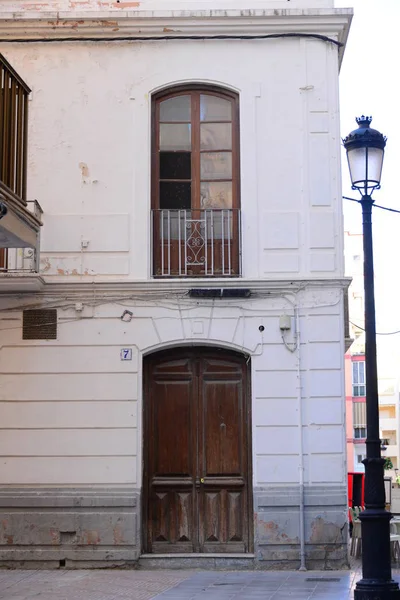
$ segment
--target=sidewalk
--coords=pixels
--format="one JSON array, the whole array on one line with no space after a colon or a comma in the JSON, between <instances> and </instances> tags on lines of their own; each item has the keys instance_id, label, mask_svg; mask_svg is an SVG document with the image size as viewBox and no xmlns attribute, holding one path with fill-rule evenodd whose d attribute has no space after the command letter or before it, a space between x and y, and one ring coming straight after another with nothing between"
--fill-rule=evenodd
<instances>
[{"instance_id":1,"label":"sidewalk","mask_svg":"<svg viewBox=\"0 0 400 600\"><path fill-rule=\"evenodd\" d=\"M361 574L359 566L349 571L309 571L304 573L279 571L268 572L252 571L234 571L124 570L59 570L55 571L33 570L0 570L0 600L149 600L155 598L159 600L330 600L347 600L352 597L354 586ZM395 579L400 581L400 572L396 569Z\"/></svg>"}]
</instances>

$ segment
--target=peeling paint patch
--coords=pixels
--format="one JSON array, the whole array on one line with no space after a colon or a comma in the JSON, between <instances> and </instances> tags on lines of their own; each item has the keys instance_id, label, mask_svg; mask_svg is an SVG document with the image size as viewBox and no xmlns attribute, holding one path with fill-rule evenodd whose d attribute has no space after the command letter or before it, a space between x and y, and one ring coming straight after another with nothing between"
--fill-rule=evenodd
<instances>
[{"instance_id":1,"label":"peeling paint patch","mask_svg":"<svg viewBox=\"0 0 400 600\"><path fill-rule=\"evenodd\" d=\"M100 23L102 26L109 27L116 27L118 26L118 22L117 21L101 20Z\"/></svg>"},{"instance_id":2,"label":"peeling paint patch","mask_svg":"<svg viewBox=\"0 0 400 600\"><path fill-rule=\"evenodd\" d=\"M50 533L51 543L51 544L55 545L59 545L60 541L60 538L59 531L56 529L51 528L49 532Z\"/></svg>"},{"instance_id":3,"label":"peeling paint patch","mask_svg":"<svg viewBox=\"0 0 400 600\"><path fill-rule=\"evenodd\" d=\"M113 530L113 534L114 544L117 545L124 543L123 532L120 526L116 525Z\"/></svg>"},{"instance_id":4,"label":"peeling paint patch","mask_svg":"<svg viewBox=\"0 0 400 600\"><path fill-rule=\"evenodd\" d=\"M46 3L30 3L22 5L23 10L40 10L43 8L49 8L49 5Z\"/></svg>"},{"instance_id":5,"label":"peeling paint patch","mask_svg":"<svg viewBox=\"0 0 400 600\"><path fill-rule=\"evenodd\" d=\"M140 6L140 3L138 2L114 2L112 5L113 7L118 8L135 8Z\"/></svg>"},{"instance_id":6,"label":"peeling paint patch","mask_svg":"<svg viewBox=\"0 0 400 600\"><path fill-rule=\"evenodd\" d=\"M317 517L311 524L311 533L310 537L309 542L315 544L324 544L337 543L343 541L343 529L339 525L325 520L321 517Z\"/></svg>"},{"instance_id":7,"label":"peeling paint patch","mask_svg":"<svg viewBox=\"0 0 400 600\"><path fill-rule=\"evenodd\" d=\"M93 530L88 530L84 532L84 536L88 545L96 545L100 542L100 538L98 532Z\"/></svg>"},{"instance_id":8,"label":"peeling paint patch","mask_svg":"<svg viewBox=\"0 0 400 600\"><path fill-rule=\"evenodd\" d=\"M44 273L45 273L51 269L51 264L49 258L42 258L40 262L40 271Z\"/></svg>"},{"instance_id":9,"label":"peeling paint patch","mask_svg":"<svg viewBox=\"0 0 400 600\"><path fill-rule=\"evenodd\" d=\"M263 543L274 544L299 544L299 539L297 536L291 537L283 530L281 525L273 521L265 521L258 517L258 536L259 540Z\"/></svg>"},{"instance_id":10,"label":"peeling paint patch","mask_svg":"<svg viewBox=\"0 0 400 600\"><path fill-rule=\"evenodd\" d=\"M80 170L81 170L82 175L83 179L85 177L89 177L89 171L88 167L86 163L80 162L79 165Z\"/></svg>"}]
</instances>

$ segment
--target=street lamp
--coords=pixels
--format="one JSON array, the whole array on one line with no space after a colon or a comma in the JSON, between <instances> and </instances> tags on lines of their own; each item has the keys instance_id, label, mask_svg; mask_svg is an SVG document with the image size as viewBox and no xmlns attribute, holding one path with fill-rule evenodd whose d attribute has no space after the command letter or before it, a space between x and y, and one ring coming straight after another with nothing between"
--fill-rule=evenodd
<instances>
[{"instance_id":1,"label":"street lamp","mask_svg":"<svg viewBox=\"0 0 400 600\"><path fill-rule=\"evenodd\" d=\"M370 128L371 118L363 116L356 119L359 128L350 133L342 142L346 150L352 185L352 189L360 191L361 196L360 203L362 207L363 223L364 275L365 310L365 363L366 371L367 455L363 462L365 466L365 510L360 513L362 536L362 579L357 582L354 594L355 600L400 600L400 590L397 582L393 581L391 572L390 531L391 514L385 510L384 460L381 456L381 443L379 437L379 415L377 373L374 283L372 231L371 215L373 202L372 195L374 190L380 188L380 184L386 138L379 132Z\"/></svg>"}]
</instances>

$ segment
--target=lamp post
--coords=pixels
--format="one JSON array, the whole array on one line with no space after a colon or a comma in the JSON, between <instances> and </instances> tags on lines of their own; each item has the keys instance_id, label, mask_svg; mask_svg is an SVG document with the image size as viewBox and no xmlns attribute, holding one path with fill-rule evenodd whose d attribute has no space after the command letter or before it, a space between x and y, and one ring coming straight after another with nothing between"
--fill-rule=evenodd
<instances>
[{"instance_id":1,"label":"lamp post","mask_svg":"<svg viewBox=\"0 0 400 600\"><path fill-rule=\"evenodd\" d=\"M379 132L370 128L371 118L363 116L356 119L359 128L350 133L342 142L346 150L352 185L352 189L360 191L361 196L360 203L362 207L363 223L364 275L365 310L365 361L366 373L367 455L363 462L365 466L365 510L360 513L362 536L362 579L357 582L354 594L355 600L400 600L400 590L397 582L393 581L391 572L390 531L391 514L385 510L384 467L384 460L381 456L381 444L379 436L379 416L377 372L375 310L372 229L371 217L373 201L372 194L375 189L379 190L386 138Z\"/></svg>"}]
</instances>

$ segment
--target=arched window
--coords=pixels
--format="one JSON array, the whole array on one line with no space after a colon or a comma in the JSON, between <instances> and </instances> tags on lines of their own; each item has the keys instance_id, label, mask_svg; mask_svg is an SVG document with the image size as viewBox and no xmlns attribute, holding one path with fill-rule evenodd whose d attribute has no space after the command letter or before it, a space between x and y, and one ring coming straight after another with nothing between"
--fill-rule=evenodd
<instances>
[{"instance_id":1,"label":"arched window","mask_svg":"<svg viewBox=\"0 0 400 600\"><path fill-rule=\"evenodd\" d=\"M239 276L240 215L239 180L239 141L238 98L236 94L215 88L205 88L194 86L189 88L176 88L153 98L152 183L153 233L154 245L154 274L160 276Z\"/></svg>"}]
</instances>

